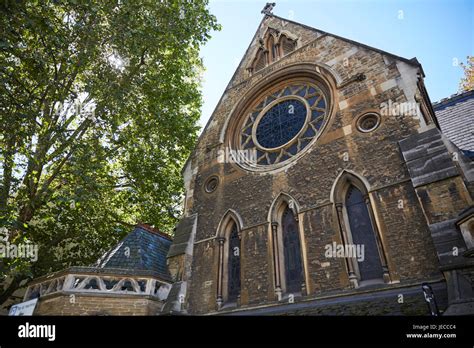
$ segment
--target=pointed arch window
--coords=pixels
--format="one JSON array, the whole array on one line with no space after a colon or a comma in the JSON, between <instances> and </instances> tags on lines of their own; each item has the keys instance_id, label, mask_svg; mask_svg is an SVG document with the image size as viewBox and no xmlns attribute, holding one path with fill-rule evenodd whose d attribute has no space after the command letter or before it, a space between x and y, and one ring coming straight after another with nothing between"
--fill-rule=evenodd
<instances>
[{"instance_id":1,"label":"pointed arch window","mask_svg":"<svg viewBox=\"0 0 474 348\"><path fill-rule=\"evenodd\" d=\"M241 241L240 226L234 218L234 214L228 214L223 220L222 227L218 234L218 257L217 280L217 303L218 309L225 305L238 305L240 301L241 283Z\"/></svg>"},{"instance_id":2,"label":"pointed arch window","mask_svg":"<svg viewBox=\"0 0 474 348\"><path fill-rule=\"evenodd\" d=\"M271 212L272 224L271 222L272 245L275 293L277 299L281 300L283 296L298 296L307 294L305 267L306 267L302 244L304 239L303 231L300 230L298 216L298 204L286 194L280 194L272 205Z\"/></svg>"},{"instance_id":3,"label":"pointed arch window","mask_svg":"<svg viewBox=\"0 0 474 348\"><path fill-rule=\"evenodd\" d=\"M297 222L290 208L287 206L282 215L282 229L284 253L285 276L286 286L286 292L291 293L300 292L303 279L303 271L301 255L301 248Z\"/></svg>"},{"instance_id":4,"label":"pointed arch window","mask_svg":"<svg viewBox=\"0 0 474 348\"><path fill-rule=\"evenodd\" d=\"M240 266L240 239L237 226L234 222L229 236L229 240L228 247L229 245L228 256L228 290L227 288L229 302L236 302L240 294L241 287Z\"/></svg>"},{"instance_id":5,"label":"pointed arch window","mask_svg":"<svg viewBox=\"0 0 474 348\"><path fill-rule=\"evenodd\" d=\"M297 37L291 38L289 37L294 35L292 35L287 32L283 33L275 29L270 28L263 37L259 39L259 47L252 62L247 69L251 73L257 72L272 63L295 50L297 46Z\"/></svg>"},{"instance_id":6,"label":"pointed arch window","mask_svg":"<svg viewBox=\"0 0 474 348\"><path fill-rule=\"evenodd\" d=\"M285 35L281 35L280 43L281 49L283 53L282 54L283 56L288 54L295 50L296 45L296 41L289 38Z\"/></svg>"},{"instance_id":7,"label":"pointed arch window","mask_svg":"<svg viewBox=\"0 0 474 348\"><path fill-rule=\"evenodd\" d=\"M262 48L260 48L257 54L253 65L253 69L256 71L258 71L262 69L266 66L266 57L265 50Z\"/></svg>"},{"instance_id":8,"label":"pointed arch window","mask_svg":"<svg viewBox=\"0 0 474 348\"><path fill-rule=\"evenodd\" d=\"M379 281L390 282L390 277L387 260L380 233L376 221L375 216L369 194L363 180L352 174L345 171L338 180L333 190L334 194L333 197L335 204L338 222L343 244L346 250L356 251L358 255L349 255L345 259L346 266L351 284L355 287L366 285Z\"/></svg>"},{"instance_id":9,"label":"pointed arch window","mask_svg":"<svg viewBox=\"0 0 474 348\"><path fill-rule=\"evenodd\" d=\"M273 46L272 44L272 62L277 60L278 58L278 45L274 44Z\"/></svg>"},{"instance_id":10,"label":"pointed arch window","mask_svg":"<svg viewBox=\"0 0 474 348\"><path fill-rule=\"evenodd\" d=\"M358 261L359 281L363 281L383 278L383 271L382 264L377 245L375 232L372 225L368 209L364 198L362 192L352 185L351 185L347 191L346 196L346 207L353 244L357 246L364 246L364 256L362 261Z\"/></svg>"},{"instance_id":11,"label":"pointed arch window","mask_svg":"<svg viewBox=\"0 0 474 348\"><path fill-rule=\"evenodd\" d=\"M277 58L277 53L276 48L275 41L272 35L270 35L267 40L267 45L266 47L269 52L269 56L268 63L269 64L276 60Z\"/></svg>"}]
</instances>

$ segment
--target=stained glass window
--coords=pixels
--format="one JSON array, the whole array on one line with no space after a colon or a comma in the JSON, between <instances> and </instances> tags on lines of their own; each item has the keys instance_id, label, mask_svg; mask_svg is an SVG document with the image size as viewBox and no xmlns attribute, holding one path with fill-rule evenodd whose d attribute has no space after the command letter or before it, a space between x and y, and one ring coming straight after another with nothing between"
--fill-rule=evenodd
<instances>
[{"instance_id":1,"label":"stained glass window","mask_svg":"<svg viewBox=\"0 0 474 348\"><path fill-rule=\"evenodd\" d=\"M299 237L298 226L291 210L287 207L283 214L282 219L283 238L286 286L286 292L291 293L300 292L303 278L302 271L301 249Z\"/></svg>"},{"instance_id":2,"label":"stained glass window","mask_svg":"<svg viewBox=\"0 0 474 348\"><path fill-rule=\"evenodd\" d=\"M368 209L361 191L352 185L348 191L346 197L346 206L353 243L356 245L364 245L364 259L357 265L359 266L360 280L378 279L383 277L383 270L376 242L375 235L370 219Z\"/></svg>"},{"instance_id":3,"label":"stained glass window","mask_svg":"<svg viewBox=\"0 0 474 348\"><path fill-rule=\"evenodd\" d=\"M234 222L229 238L228 263L228 302L235 302L240 294L241 281L240 276L240 239L238 235L237 225Z\"/></svg>"},{"instance_id":4,"label":"stained glass window","mask_svg":"<svg viewBox=\"0 0 474 348\"><path fill-rule=\"evenodd\" d=\"M289 99L276 104L267 111L258 124L256 131L256 139L261 146L267 148L275 148L285 144L298 134L298 133L302 128L304 126L307 112L305 104L301 101L297 99Z\"/></svg>"},{"instance_id":5,"label":"stained glass window","mask_svg":"<svg viewBox=\"0 0 474 348\"><path fill-rule=\"evenodd\" d=\"M255 155L251 162L243 164L254 169L269 166L280 166L307 148L319 135L326 122L328 108L326 95L318 85L307 82L296 83L294 82L280 87L269 92L254 104L255 106L247 111L238 136L238 148L248 151L252 151Z\"/></svg>"}]
</instances>

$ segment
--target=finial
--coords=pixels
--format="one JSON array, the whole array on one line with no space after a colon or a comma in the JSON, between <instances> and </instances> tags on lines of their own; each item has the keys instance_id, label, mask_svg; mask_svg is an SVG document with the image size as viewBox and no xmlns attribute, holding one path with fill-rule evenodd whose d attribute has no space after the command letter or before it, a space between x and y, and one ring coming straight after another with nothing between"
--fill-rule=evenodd
<instances>
[{"instance_id":1,"label":"finial","mask_svg":"<svg viewBox=\"0 0 474 348\"><path fill-rule=\"evenodd\" d=\"M260 12L263 14L272 14L272 12L273 8L277 5L276 4L275 2L271 3L266 3L266 4L262 11Z\"/></svg>"}]
</instances>

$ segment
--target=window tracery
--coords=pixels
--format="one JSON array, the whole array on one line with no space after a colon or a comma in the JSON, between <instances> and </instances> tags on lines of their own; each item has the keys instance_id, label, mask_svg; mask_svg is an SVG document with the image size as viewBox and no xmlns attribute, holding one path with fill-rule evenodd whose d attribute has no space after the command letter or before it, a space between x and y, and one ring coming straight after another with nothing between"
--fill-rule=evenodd
<instances>
[{"instance_id":1,"label":"window tracery","mask_svg":"<svg viewBox=\"0 0 474 348\"><path fill-rule=\"evenodd\" d=\"M235 136L236 149L254 153L251 163L244 163L247 167L256 168L278 166L295 157L306 148L312 141L318 137L326 121L329 108L326 95L317 84L304 81L299 82L295 81L282 85L271 90L254 103L253 107L246 111L238 132Z\"/></svg>"},{"instance_id":2,"label":"window tracery","mask_svg":"<svg viewBox=\"0 0 474 348\"><path fill-rule=\"evenodd\" d=\"M297 42L296 38L292 38L290 34L282 33L275 29L270 28L267 32L264 38L259 39L260 46L258 49L254 59L249 69L250 73L256 72L295 50L297 46Z\"/></svg>"}]
</instances>

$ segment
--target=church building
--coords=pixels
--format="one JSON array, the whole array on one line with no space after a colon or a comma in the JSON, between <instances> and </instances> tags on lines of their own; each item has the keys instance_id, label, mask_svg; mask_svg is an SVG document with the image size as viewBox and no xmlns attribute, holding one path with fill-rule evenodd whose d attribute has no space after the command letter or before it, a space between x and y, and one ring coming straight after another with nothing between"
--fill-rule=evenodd
<instances>
[{"instance_id":1,"label":"church building","mask_svg":"<svg viewBox=\"0 0 474 348\"><path fill-rule=\"evenodd\" d=\"M91 267L77 267L35 280L30 285L24 300L40 297L35 314L244 315L393 315L474 314L473 284L474 280L474 166L472 160L443 133L424 84L423 68L416 58L408 59L274 15L270 4L263 11L264 16L248 48L183 169L185 188L184 212L172 238L147 225L140 225L129 236ZM461 112L470 113L472 122L473 108Z\"/></svg>"}]
</instances>

